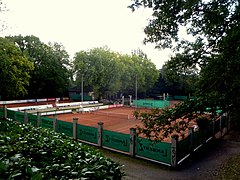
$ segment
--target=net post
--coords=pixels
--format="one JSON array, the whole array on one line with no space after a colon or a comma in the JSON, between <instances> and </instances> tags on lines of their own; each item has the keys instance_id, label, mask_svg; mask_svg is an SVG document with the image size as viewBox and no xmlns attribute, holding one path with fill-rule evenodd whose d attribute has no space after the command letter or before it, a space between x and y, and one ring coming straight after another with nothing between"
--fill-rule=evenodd
<instances>
[{"instance_id":1,"label":"net post","mask_svg":"<svg viewBox=\"0 0 240 180\"><path fill-rule=\"evenodd\" d=\"M102 147L103 143L103 124L105 123L101 122L98 122L98 146L101 147Z\"/></svg>"}]
</instances>

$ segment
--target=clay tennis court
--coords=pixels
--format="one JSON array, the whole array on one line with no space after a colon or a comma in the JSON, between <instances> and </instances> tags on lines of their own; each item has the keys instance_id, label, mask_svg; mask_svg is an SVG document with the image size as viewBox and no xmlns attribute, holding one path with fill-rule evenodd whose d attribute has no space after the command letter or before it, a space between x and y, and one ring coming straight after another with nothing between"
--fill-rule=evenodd
<instances>
[{"instance_id":1,"label":"clay tennis court","mask_svg":"<svg viewBox=\"0 0 240 180\"><path fill-rule=\"evenodd\" d=\"M137 108L129 107L119 107L117 108L113 108L98 110L95 112L88 113L90 112L80 113L58 114L57 117L58 120L66 121L68 122L72 122L74 118L78 118L78 124L95 127L98 127L98 122L103 122L103 128L107 130L129 134L130 132L130 128L134 128L138 125L142 125L140 120L136 120L134 116L133 115L133 111ZM137 109L142 112L149 111L149 109Z\"/></svg>"}]
</instances>

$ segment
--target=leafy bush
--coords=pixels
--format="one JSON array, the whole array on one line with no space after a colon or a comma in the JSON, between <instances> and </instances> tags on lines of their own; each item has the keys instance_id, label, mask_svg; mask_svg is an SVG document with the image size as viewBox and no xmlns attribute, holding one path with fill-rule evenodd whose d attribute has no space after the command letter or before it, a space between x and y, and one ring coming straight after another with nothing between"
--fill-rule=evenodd
<instances>
[{"instance_id":1,"label":"leafy bush","mask_svg":"<svg viewBox=\"0 0 240 180\"><path fill-rule=\"evenodd\" d=\"M190 99L177 104L172 108L158 109L154 109L150 112L138 113L134 111L135 118L137 114L138 120L141 119L142 125L137 127L137 134L145 136L151 140L157 141L161 141L168 138L169 139L174 135L179 135L182 139L186 137L188 128L190 124L196 121L201 130L209 129L209 119L215 119L218 115L217 111L216 113L216 108L211 108L207 110L208 104L197 99Z\"/></svg>"},{"instance_id":2,"label":"leafy bush","mask_svg":"<svg viewBox=\"0 0 240 180\"><path fill-rule=\"evenodd\" d=\"M106 158L96 149L73 140L67 137L63 134L60 134L50 130L41 128L35 128L29 125L25 125L23 124L19 125L13 122L5 120L0 120L0 177L4 179L77 179L120 179L124 175L121 171L121 165L112 161L112 160Z\"/></svg>"},{"instance_id":3,"label":"leafy bush","mask_svg":"<svg viewBox=\"0 0 240 180\"><path fill-rule=\"evenodd\" d=\"M206 116L198 116L196 119L197 124L200 129L200 130L204 130L208 128L209 127L209 123L210 121L208 117Z\"/></svg>"}]
</instances>

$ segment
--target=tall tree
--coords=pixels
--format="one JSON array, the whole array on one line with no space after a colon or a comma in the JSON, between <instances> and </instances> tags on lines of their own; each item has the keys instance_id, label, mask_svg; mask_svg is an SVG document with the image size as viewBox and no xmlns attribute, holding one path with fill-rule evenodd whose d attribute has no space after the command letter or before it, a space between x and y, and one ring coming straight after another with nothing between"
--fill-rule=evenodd
<instances>
[{"instance_id":1,"label":"tall tree","mask_svg":"<svg viewBox=\"0 0 240 180\"><path fill-rule=\"evenodd\" d=\"M175 95L182 95L180 94L188 95L195 92L196 90L197 83L196 83L199 78L198 79L199 73L199 71L195 66L191 67L185 67L181 65L182 58L181 54L176 54L176 56L172 58L168 61L162 66L161 74L168 86L175 86L177 91L179 92L175 92ZM179 66L176 66L176 64L179 64Z\"/></svg>"},{"instance_id":2,"label":"tall tree","mask_svg":"<svg viewBox=\"0 0 240 180\"><path fill-rule=\"evenodd\" d=\"M27 94L27 90L26 89L29 84L30 76L30 74L33 69L33 63L24 56L22 54L20 50L13 43L6 39L0 37L0 91L0 95L1 95L3 99L9 99L22 97Z\"/></svg>"},{"instance_id":3,"label":"tall tree","mask_svg":"<svg viewBox=\"0 0 240 180\"><path fill-rule=\"evenodd\" d=\"M107 95L111 95L115 93L116 93L119 88L119 73L118 69L119 69L117 61L116 62L117 55L106 48L94 48L87 52L83 51L76 53L74 60L74 67L76 74L77 85L78 84L80 84L83 75L84 81L84 86L89 87L86 89L93 91L97 97L102 97Z\"/></svg>"},{"instance_id":4,"label":"tall tree","mask_svg":"<svg viewBox=\"0 0 240 180\"><path fill-rule=\"evenodd\" d=\"M158 77L158 72L154 64L148 59L137 54L130 55L122 55L118 53L113 52L106 48L94 48L87 52L83 51L76 53L74 60L74 67L76 74L77 84L80 84L82 75L84 78L84 86L89 90L94 91L97 96L107 97L117 93L127 95L131 94L135 96L136 84L136 80L138 84L138 89L140 93L145 93L148 89L152 87L156 81Z\"/></svg>"},{"instance_id":5,"label":"tall tree","mask_svg":"<svg viewBox=\"0 0 240 180\"><path fill-rule=\"evenodd\" d=\"M153 11L151 20L145 29L146 37L144 40L145 43L150 42L155 43L157 48L172 48L180 54L175 56L171 60L176 68L181 72L183 68L187 69L199 67L200 69L199 77L200 79L198 88L201 99L205 99L209 106L219 106L223 109L227 109L235 112L235 113L239 112L240 93L239 82L240 76L239 72L240 64L239 58L240 46L240 5L238 0L207 0L209 1L196 0L192 1L188 0L176 0L168 1L158 0L154 1L150 0L133 0L133 3L129 6L134 10L139 7L151 8ZM180 31L184 26L187 33L191 34L195 39L191 41L180 38Z\"/></svg>"},{"instance_id":6,"label":"tall tree","mask_svg":"<svg viewBox=\"0 0 240 180\"><path fill-rule=\"evenodd\" d=\"M136 73L136 80L138 92L144 96L146 95L147 90L153 87L159 76L159 72L156 68L155 64L153 63L148 59L146 54L141 51L136 52L138 53L132 55L132 57L131 57L134 63L134 70Z\"/></svg>"},{"instance_id":7,"label":"tall tree","mask_svg":"<svg viewBox=\"0 0 240 180\"><path fill-rule=\"evenodd\" d=\"M22 54L28 57L34 64L35 70L31 74L30 85L28 89L29 93L29 97L37 98L48 97L55 97L62 96L66 95L68 89L69 81L69 77L70 75L68 70L70 65L68 58L69 56L62 45L56 43L48 45L40 41L39 37L31 36L27 36L23 37L20 35L18 36L8 37L11 41L15 42L16 46L21 50Z\"/></svg>"}]
</instances>

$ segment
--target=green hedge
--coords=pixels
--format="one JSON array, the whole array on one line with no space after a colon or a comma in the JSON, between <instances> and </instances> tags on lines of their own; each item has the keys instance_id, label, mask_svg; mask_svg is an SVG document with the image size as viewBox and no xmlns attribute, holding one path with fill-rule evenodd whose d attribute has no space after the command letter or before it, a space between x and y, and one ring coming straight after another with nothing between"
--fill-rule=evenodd
<instances>
[{"instance_id":1,"label":"green hedge","mask_svg":"<svg viewBox=\"0 0 240 180\"><path fill-rule=\"evenodd\" d=\"M124 174L121 171L121 165L112 161L112 160L106 158L97 150L69 138L62 134L57 133L48 129L36 128L30 125L25 125L23 124L19 125L11 121L5 120L0 120L0 179L75 179L121 179Z\"/></svg>"}]
</instances>

